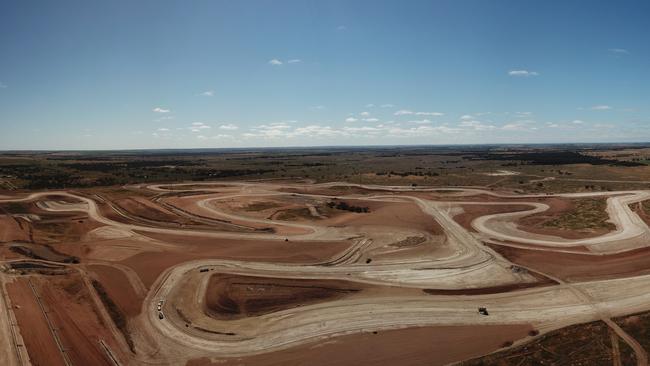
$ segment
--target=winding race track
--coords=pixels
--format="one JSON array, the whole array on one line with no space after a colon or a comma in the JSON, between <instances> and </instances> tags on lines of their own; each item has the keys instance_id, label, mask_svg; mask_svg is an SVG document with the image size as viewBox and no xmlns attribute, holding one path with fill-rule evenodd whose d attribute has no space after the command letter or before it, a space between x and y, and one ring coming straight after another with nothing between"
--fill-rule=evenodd
<instances>
[{"instance_id":1,"label":"winding race track","mask_svg":"<svg viewBox=\"0 0 650 366\"><path fill-rule=\"evenodd\" d=\"M145 224L125 212L109 217L96 196L65 191L38 192L22 197L4 199L0 202L37 202L41 209L52 212L83 212L106 229L143 236L143 244L158 242L148 236L181 236L187 239L257 240L298 243L304 247L324 242L346 242L347 248L324 260L286 263L213 258L194 259L166 268L147 289L134 273L127 275L140 293L146 293L140 314L132 320L137 352L120 361L126 364L159 363L184 364L187 360L200 357L219 358L246 357L353 334L426 326L499 325L528 324L541 334L570 325L602 319L634 350L639 365L648 364L645 350L610 318L650 310L650 273L613 276L570 282L552 273L511 262L498 251L498 247L522 247L549 254L574 251L603 258L636 250L650 245L650 228L629 206L650 199L650 190L547 195L522 195L475 188L435 188L359 185L337 182L322 184L293 184L266 182L222 182L130 186L124 188L156 193L151 201L192 219L226 226L225 230ZM572 238L528 232L519 220L551 210L550 199L571 201L580 198L606 199L606 211L615 229L601 235ZM380 213L390 214L392 210L402 210L422 222L422 228L395 221L381 221ZM332 201L370 207L369 213L354 213L336 209ZM486 211L471 218L469 227L458 219L470 206L479 206ZM479 314L478 307L489 308L489 316ZM70 203L52 197L68 197Z\"/></svg>"}]
</instances>

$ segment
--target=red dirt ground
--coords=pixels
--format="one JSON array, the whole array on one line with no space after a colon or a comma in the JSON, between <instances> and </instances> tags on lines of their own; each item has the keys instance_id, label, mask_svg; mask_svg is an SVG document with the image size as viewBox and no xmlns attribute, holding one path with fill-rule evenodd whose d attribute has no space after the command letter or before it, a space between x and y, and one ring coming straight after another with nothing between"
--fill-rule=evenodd
<instances>
[{"instance_id":1,"label":"red dirt ground","mask_svg":"<svg viewBox=\"0 0 650 366\"><path fill-rule=\"evenodd\" d=\"M97 314L87 289L79 276L75 275L71 277L39 277L37 287L50 316L55 325L67 354L74 365L100 365L113 366L111 362L99 343L103 339L114 350L118 350L116 342Z\"/></svg>"},{"instance_id":2,"label":"red dirt ground","mask_svg":"<svg viewBox=\"0 0 650 366\"><path fill-rule=\"evenodd\" d=\"M344 200L350 204L356 206L369 207L370 213L357 213L345 212L330 219L323 220L319 223L330 226L356 226L373 225L397 227L413 229L429 232L434 235L440 235L444 232L438 223L420 209L416 204L411 202L399 203L393 203L377 202L361 200Z\"/></svg>"},{"instance_id":3,"label":"red dirt ground","mask_svg":"<svg viewBox=\"0 0 650 366\"><path fill-rule=\"evenodd\" d=\"M454 220L464 228L475 233L477 231L472 228L471 224L475 219L482 216L502 213L523 211L531 209L531 206L514 204L510 205L488 205L472 204L470 205L462 205L464 212L453 217Z\"/></svg>"},{"instance_id":4,"label":"red dirt ground","mask_svg":"<svg viewBox=\"0 0 650 366\"><path fill-rule=\"evenodd\" d=\"M476 357L496 351L506 342L525 338L532 329L531 325L520 325L487 326L449 326L412 328L359 334L339 337L325 342L300 346L281 351L248 357L219 360L199 359L189 361L186 366L217 366L252 365L260 366L283 365L335 366L342 365L398 365L402 366L443 365Z\"/></svg>"},{"instance_id":5,"label":"red dirt ground","mask_svg":"<svg viewBox=\"0 0 650 366\"><path fill-rule=\"evenodd\" d=\"M214 220L224 220L231 224L238 225L245 228L258 230L263 229L273 228L275 232L281 235L289 235L304 234L309 232L309 230L300 228L294 228L281 225L275 225L272 223L259 223L243 220L226 218L210 210L201 207L196 204L200 200L210 198L215 198L214 194L210 194L206 195L201 195L165 197L164 202L173 206L181 210L197 216ZM236 231L242 231L241 229Z\"/></svg>"},{"instance_id":6,"label":"red dirt ground","mask_svg":"<svg viewBox=\"0 0 650 366\"><path fill-rule=\"evenodd\" d=\"M149 233L140 233L150 237L179 245L179 251L157 252L146 252L135 255L121 262L135 270L148 288L165 269L185 261L208 258L290 263L317 263L328 259L348 248L352 244L348 242L311 242L307 243L276 241L246 240L232 240Z\"/></svg>"},{"instance_id":7,"label":"red dirt ground","mask_svg":"<svg viewBox=\"0 0 650 366\"><path fill-rule=\"evenodd\" d=\"M118 269L113 267L102 265L88 265L88 270L94 273L101 284L103 285L111 299L115 302L122 312L129 318L137 316L141 311L142 303L144 299L138 296L124 273Z\"/></svg>"},{"instance_id":8,"label":"red dirt ground","mask_svg":"<svg viewBox=\"0 0 650 366\"><path fill-rule=\"evenodd\" d=\"M143 197L128 197L130 198L125 198L114 201L118 206L132 215L141 217L152 220L161 221L175 221L179 219L178 215L173 214Z\"/></svg>"},{"instance_id":9,"label":"red dirt ground","mask_svg":"<svg viewBox=\"0 0 650 366\"><path fill-rule=\"evenodd\" d=\"M648 204L648 200L643 202L639 202L638 204L631 205L631 207L638 216L648 225L650 225L650 211L643 208L643 204Z\"/></svg>"},{"instance_id":10,"label":"red dirt ground","mask_svg":"<svg viewBox=\"0 0 650 366\"><path fill-rule=\"evenodd\" d=\"M236 319L251 316L255 316L306 305L338 299L354 293L362 291L365 286L359 283L339 280L271 278L218 273L211 276L206 290L205 310L208 315L221 319Z\"/></svg>"},{"instance_id":11,"label":"red dirt ground","mask_svg":"<svg viewBox=\"0 0 650 366\"><path fill-rule=\"evenodd\" d=\"M27 278L20 278L11 283L6 284L7 291L11 300L20 330L22 336L30 357L32 365L52 366L65 365L62 357L51 334L41 310L28 284Z\"/></svg>"},{"instance_id":12,"label":"red dirt ground","mask_svg":"<svg viewBox=\"0 0 650 366\"><path fill-rule=\"evenodd\" d=\"M333 186L328 188L316 187L294 188L282 188L277 190L280 192L306 194L334 196L352 195L391 194L392 192L388 190L372 189L367 189L359 187L349 186Z\"/></svg>"},{"instance_id":13,"label":"red dirt ground","mask_svg":"<svg viewBox=\"0 0 650 366\"><path fill-rule=\"evenodd\" d=\"M565 230L557 228L542 226L543 221L557 217L574 209L574 205L573 200L554 197L533 199L517 198L510 198L506 199L483 195L470 197L473 202L477 197L485 198L484 202L509 202L526 201L543 203L549 205L550 208L546 211L541 213L525 217L517 221L517 224L521 230L537 234L555 236L567 239L581 239L599 236L607 233L610 230L604 229L592 230L588 231L584 230ZM532 209L532 206L514 204L504 205L488 205L472 204L470 205L462 205L465 212L455 216L454 218L460 225L469 230L476 232L471 226L471 222L478 217L486 215L510 212L517 212Z\"/></svg>"},{"instance_id":14,"label":"red dirt ground","mask_svg":"<svg viewBox=\"0 0 650 366\"><path fill-rule=\"evenodd\" d=\"M614 278L650 273L650 247L643 248L623 253L602 256L594 255L565 253L516 248L490 244L490 247L494 249L509 260L515 263L538 270L568 281L581 281Z\"/></svg>"},{"instance_id":15,"label":"red dirt ground","mask_svg":"<svg viewBox=\"0 0 650 366\"><path fill-rule=\"evenodd\" d=\"M582 239L600 236L610 232L610 229L603 228L588 230L569 230L558 228L544 226L543 223L548 220L556 218L562 215L576 210L575 200L553 197L545 200L542 202L550 206L549 210L544 212L522 218L517 223L521 230L543 235L555 236L567 239ZM599 198L597 199L605 201L605 198Z\"/></svg>"},{"instance_id":16,"label":"red dirt ground","mask_svg":"<svg viewBox=\"0 0 650 366\"><path fill-rule=\"evenodd\" d=\"M15 219L8 215L0 215L0 242L21 241L29 241L29 237L28 226L26 221L21 219Z\"/></svg>"}]
</instances>

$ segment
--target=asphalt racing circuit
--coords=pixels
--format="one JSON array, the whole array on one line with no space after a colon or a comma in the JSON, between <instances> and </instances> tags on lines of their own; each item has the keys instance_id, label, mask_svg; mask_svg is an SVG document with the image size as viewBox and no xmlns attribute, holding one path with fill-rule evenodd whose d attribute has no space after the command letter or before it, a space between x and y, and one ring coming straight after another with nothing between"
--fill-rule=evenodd
<instances>
[{"instance_id":1,"label":"asphalt racing circuit","mask_svg":"<svg viewBox=\"0 0 650 366\"><path fill-rule=\"evenodd\" d=\"M650 245L650 228L630 206L650 199L648 190L546 195L526 195L475 188L441 188L357 185L341 182L321 184L262 181L142 185L123 187L124 191L147 192L146 205L201 224L176 226L137 216L105 197L71 191L50 191L0 199L0 203L34 202L41 211L55 213L74 212L86 214L98 226L91 231L94 238L131 238L135 252L175 250L181 253L186 243L218 241L241 247L253 242L275 243L271 255L276 255L283 245L302 248L307 254L311 248L340 247L323 258L297 256L290 261L264 260L263 248L250 260L206 253L204 259L197 255L164 268L149 282L122 257L118 262L100 256L81 258L81 265L99 263L125 273L135 292L142 295L141 310L129 320L136 352L116 351L111 362L122 365L155 364L210 364L211 360L243 359L331 342L356 335L426 327L523 326L535 335L512 339L515 345L563 327L602 319L633 350L638 364L647 366L647 354L637 341L610 319L650 310L650 267L624 273L609 266L612 258L641 253ZM614 230L570 236L530 231L520 220L552 211L557 204L585 198L606 200L606 212ZM3 292L0 311L2 334L17 339L21 335L4 300L13 300ZM551 265L559 255L575 255L584 262L584 272L575 267L570 275ZM28 364L19 348L6 341L0 360L5 364ZM514 260L505 252L520 251L549 259L538 263ZM481 355L458 355L438 361L443 364ZM3 283L19 276L4 273ZM117 338L123 336L112 327Z\"/></svg>"}]
</instances>

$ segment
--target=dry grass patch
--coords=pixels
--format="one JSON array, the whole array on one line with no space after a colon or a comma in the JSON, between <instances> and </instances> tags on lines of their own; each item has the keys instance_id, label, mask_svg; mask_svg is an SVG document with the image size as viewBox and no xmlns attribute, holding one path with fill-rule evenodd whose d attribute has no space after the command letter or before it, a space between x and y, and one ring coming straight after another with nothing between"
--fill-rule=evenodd
<instances>
[{"instance_id":1,"label":"dry grass patch","mask_svg":"<svg viewBox=\"0 0 650 366\"><path fill-rule=\"evenodd\" d=\"M255 202L251 203L244 207L243 206L243 210L248 211L262 211L270 209L275 208L281 207L281 205L275 202L265 201L261 201L259 202Z\"/></svg>"},{"instance_id":2,"label":"dry grass patch","mask_svg":"<svg viewBox=\"0 0 650 366\"><path fill-rule=\"evenodd\" d=\"M574 202L574 209L564 213L543 223L542 226L550 228L556 228L566 230L591 230L598 229L615 230L615 225L608 221L609 217L606 211L606 200L600 199L579 199Z\"/></svg>"}]
</instances>

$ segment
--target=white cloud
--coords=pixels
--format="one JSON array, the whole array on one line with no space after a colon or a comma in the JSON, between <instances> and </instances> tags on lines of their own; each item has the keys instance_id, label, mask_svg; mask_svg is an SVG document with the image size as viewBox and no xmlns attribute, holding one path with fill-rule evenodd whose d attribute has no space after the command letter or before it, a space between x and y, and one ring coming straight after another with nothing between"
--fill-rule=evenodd
<instances>
[{"instance_id":1,"label":"white cloud","mask_svg":"<svg viewBox=\"0 0 650 366\"><path fill-rule=\"evenodd\" d=\"M235 137L234 136L227 134L219 134L210 136L202 135L197 135L196 138L200 140L205 141L210 139L213 140L228 139L232 139Z\"/></svg>"},{"instance_id":2,"label":"white cloud","mask_svg":"<svg viewBox=\"0 0 650 366\"><path fill-rule=\"evenodd\" d=\"M460 130L462 129L450 127L445 125L439 126L435 126L421 125L421 126L409 128L393 127L388 129L387 136L392 137L406 137L423 136L441 134L454 134L462 131Z\"/></svg>"},{"instance_id":3,"label":"white cloud","mask_svg":"<svg viewBox=\"0 0 650 366\"><path fill-rule=\"evenodd\" d=\"M445 113L435 112L416 112L409 110L398 110L393 114L397 116L402 115L409 115L428 116L443 116L444 114Z\"/></svg>"},{"instance_id":4,"label":"white cloud","mask_svg":"<svg viewBox=\"0 0 650 366\"><path fill-rule=\"evenodd\" d=\"M311 107L311 109L318 110L322 110L326 109L326 107L322 105L318 105Z\"/></svg>"},{"instance_id":5,"label":"white cloud","mask_svg":"<svg viewBox=\"0 0 650 366\"><path fill-rule=\"evenodd\" d=\"M329 126L309 125L310 126L300 127L295 129L291 132L287 134L287 138L300 137L329 137L343 135L344 133Z\"/></svg>"},{"instance_id":6,"label":"white cloud","mask_svg":"<svg viewBox=\"0 0 650 366\"><path fill-rule=\"evenodd\" d=\"M366 126L354 127L349 127L347 126L343 128L343 131L351 133L366 132L375 133L380 132L383 130L379 127Z\"/></svg>"},{"instance_id":7,"label":"white cloud","mask_svg":"<svg viewBox=\"0 0 650 366\"><path fill-rule=\"evenodd\" d=\"M611 110L612 108L611 106L607 105L595 105L597 106L593 106L589 109L594 110Z\"/></svg>"},{"instance_id":8,"label":"white cloud","mask_svg":"<svg viewBox=\"0 0 650 366\"><path fill-rule=\"evenodd\" d=\"M226 130L237 130L238 128L239 127L233 124L224 124L220 126L219 125L219 129Z\"/></svg>"},{"instance_id":9,"label":"white cloud","mask_svg":"<svg viewBox=\"0 0 650 366\"><path fill-rule=\"evenodd\" d=\"M539 73L535 71L523 70L512 70L508 72L508 75L518 77L522 77L537 76L540 74Z\"/></svg>"},{"instance_id":10,"label":"white cloud","mask_svg":"<svg viewBox=\"0 0 650 366\"><path fill-rule=\"evenodd\" d=\"M160 122L168 120L170 120L174 119L174 116L168 115L164 115L162 116L153 120L156 122Z\"/></svg>"},{"instance_id":11,"label":"white cloud","mask_svg":"<svg viewBox=\"0 0 650 366\"><path fill-rule=\"evenodd\" d=\"M501 126L501 130L510 131L524 131L537 130L537 127L534 126L535 122L536 121L530 120L519 120L521 121L517 121L505 124L506 125Z\"/></svg>"},{"instance_id":12,"label":"white cloud","mask_svg":"<svg viewBox=\"0 0 650 366\"><path fill-rule=\"evenodd\" d=\"M483 122L475 120L463 120L459 125L460 127L471 130L480 131L481 131L493 130L497 128L493 125L484 124Z\"/></svg>"},{"instance_id":13,"label":"white cloud","mask_svg":"<svg viewBox=\"0 0 650 366\"><path fill-rule=\"evenodd\" d=\"M196 132L200 132L202 130L209 129L212 127L201 122L193 122L189 128L190 131L196 133Z\"/></svg>"},{"instance_id":14,"label":"white cloud","mask_svg":"<svg viewBox=\"0 0 650 366\"><path fill-rule=\"evenodd\" d=\"M156 130L159 132L167 132L171 131L167 128L160 128Z\"/></svg>"},{"instance_id":15,"label":"white cloud","mask_svg":"<svg viewBox=\"0 0 650 366\"><path fill-rule=\"evenodd\" d=\"M435 112L416 112L415 115L424 116L443 116L444 114L445 113Z\"/></svg>"},{"instance_id":16,"label":"white cloud","mask_svg":"<svg viewBox=\"0 0 650 366\"><path fill-rule=\"evenodd\" d=\"M462 120L473 120L474 118L473 116L469 115L463 115L459 118Z\"/></svg>"},{"instance_id":17,"label":"white cloud","mask_svg":"<svg viewBox=\"0 0 650 366\"><path fill-rule=\"evenodd\" d=\"M365 107L366 108L374 108L375 106L375 104L369 103L370 104L366 104Z\"/></svg>"},{"instance_id":18,"label":"white cloud","mask_svg":"<svg viewBox=\"0 0 650 366\"><path fill-rule=\"evenodd\" d=\"M256 126L251 129L252 132L245 133L241 136L248 137L256 137L269 138L273 139L275 138L286 137L287 131L291 129L291 127L288 123L284 122L275 122L273 123Z\"/></svg>"},{"instance_id":19,"label":"white cloud","mask_svg":"<svg viewBox=\"0 0 650 366\"><path fill-rule=\"evenodd\" d=\"M370 114L369 112L365 111L363 112L362 113L361 111L360 116L369 116Z\"/></svg>"},{"instance_id":20,"label":"white cloud","mask_svg":"<svg viewBox=\"0 0 650 366\"><path fill-rule=\"evenodd\" d=\"M608 51L615 54L628 54L630 53L627 49L617 48L609 48Z\"/></svg>"},{"instance_id":21,"label":"white cloud","mask_svg":"<svg viewBox=\"0 0 650 366\"><path fill-rule=\"evenodd\" d=\"M430 124L433 122L427 119L422 119L424 120L417 120L409 121L409 123L420 124Z\"/></svg>"},{"instance_id":22,"label":"white cloud","mask_svg":"<svg viewBox=\"0 0 650 366\"><path fill-rule=\"evenodd\" d=\"M345 122L354 122L358 121L358 119L353 117L349 117L345 119Z\"/></svg>"},{"instance_id":23,"label":"white cloud","mask_svg":"<svg viewBox=\"0 0 650 366\"><path fill-rule=\"evenodd\" d=\"M166 109L161 107L156 107L152 109L153 112L160 113L168 113L172 111L170 109Z\"/></svg>"},{"instance_id":24,"label":"white cloud","mask_svg":"<svg viewBox=\"0 0 650 366\"><path fill-rule=\"evenodd\" d=\"M205 91L199 94L202 96L205 96L210 97L214 96L214 90L208 90L206 91Z\"/></svg>"},{"instance_id":25,"label":"white cloud","mask_svg":"<svg viewBox=\"0 0 650 366\"><path fill-rule=\"evenodd\" d=\"M275 66L280 66L284 64L284 63L282 60L273 58L275 59L268 60L268 64ZM285 62L288 64L293 64L300 63L303 61L300 59L290 59Z\"/></svg>"},{"instance_id":26,"label":"white cloud","mask_svg":"<svg viewBox=\"0 0 650 366\"><path fill-rule=\"evenodd\" d=\"M377 122L380 120L377 118L366 118L364 119L363 120L363 121L368 122Z\"/></svg>"},{"instance_id":27,"label":"white cloud","mask_svg":"<svg viewBox=\"0 0 650 366\"><path fill-rule=\"evenodd\" d=\"M574 120L570 123L575 124L584 124L584 121L580 120Z\"/></svg>"}]
</instances>

